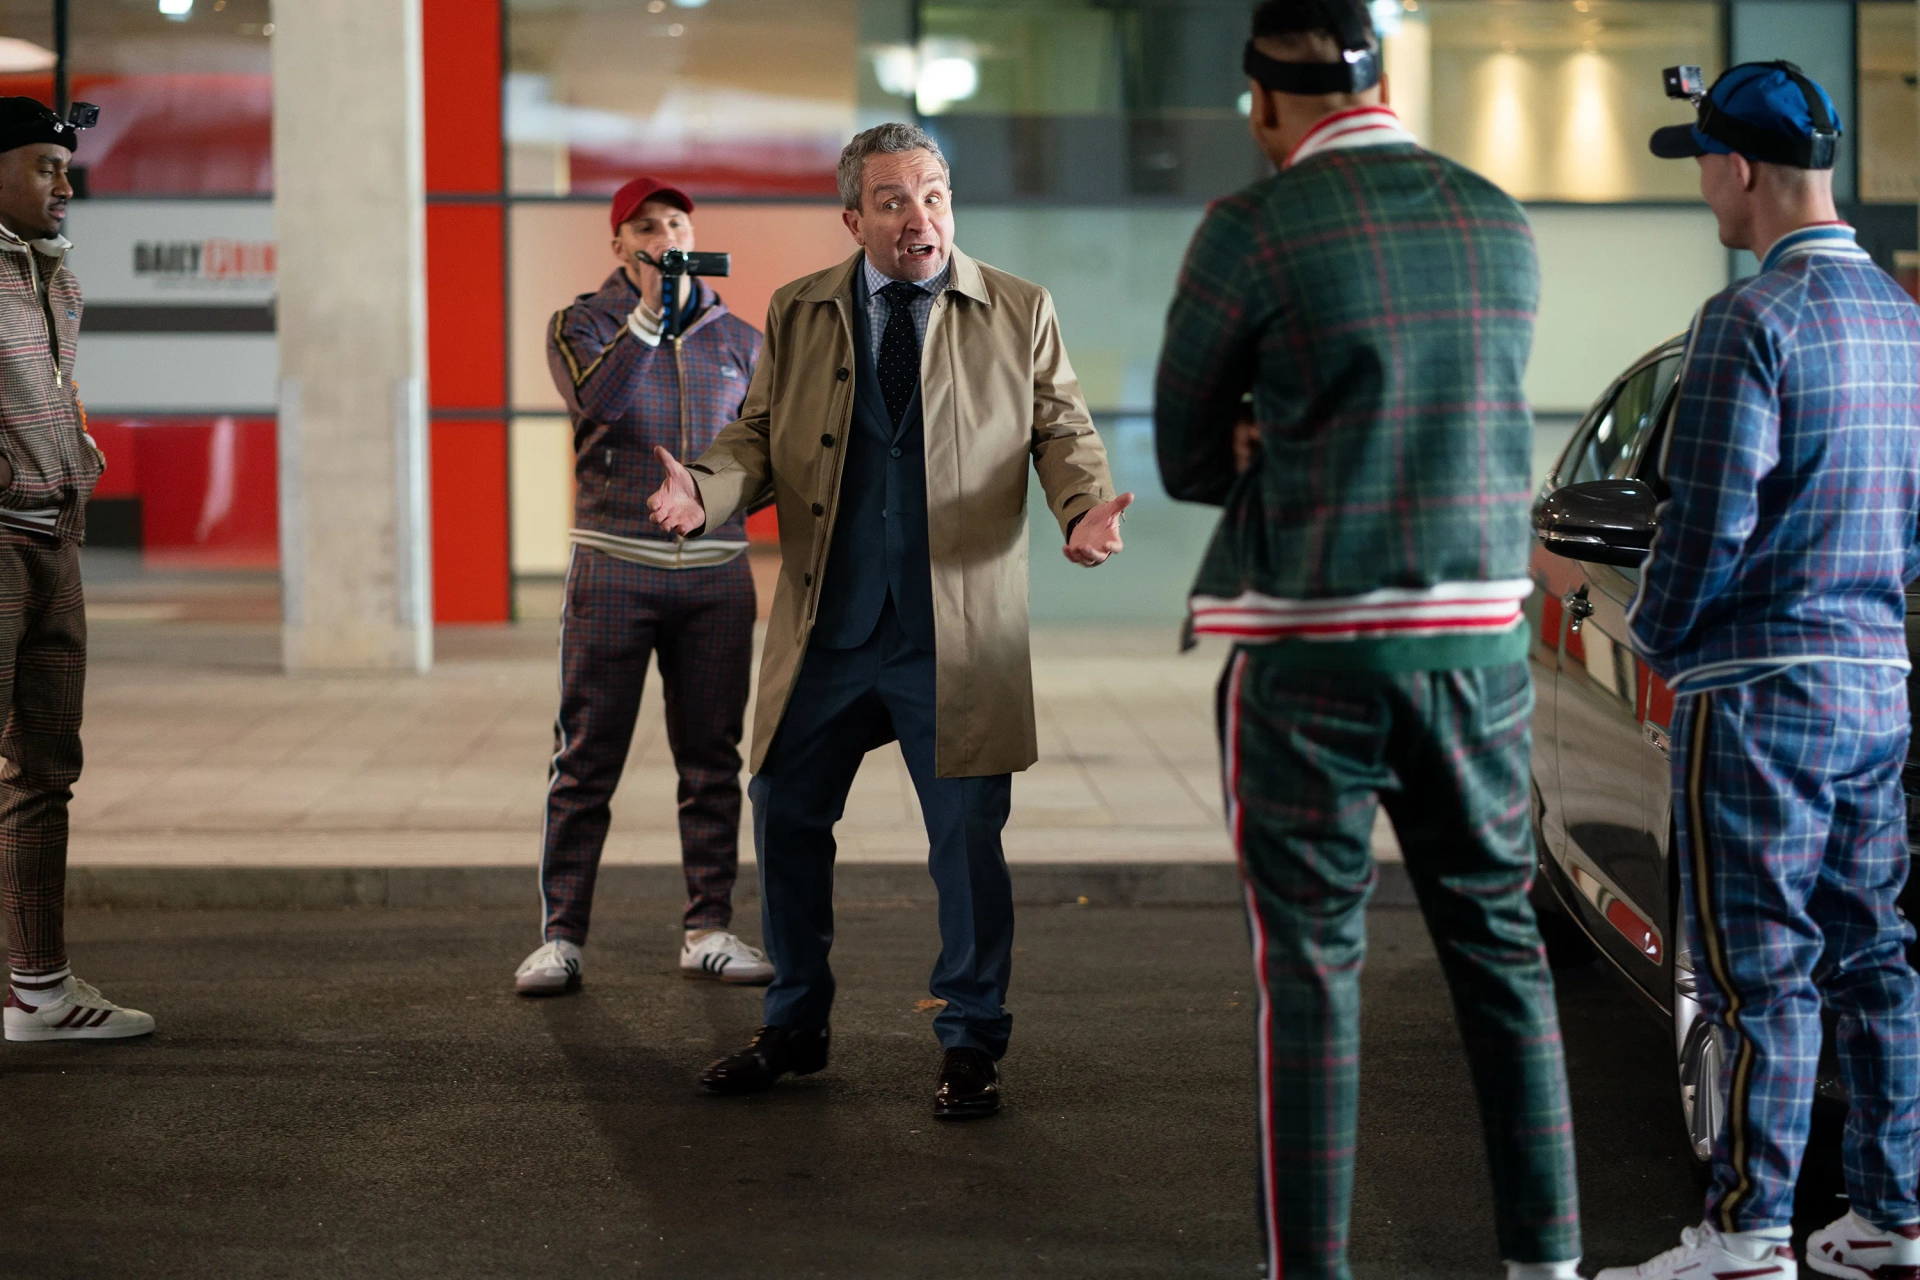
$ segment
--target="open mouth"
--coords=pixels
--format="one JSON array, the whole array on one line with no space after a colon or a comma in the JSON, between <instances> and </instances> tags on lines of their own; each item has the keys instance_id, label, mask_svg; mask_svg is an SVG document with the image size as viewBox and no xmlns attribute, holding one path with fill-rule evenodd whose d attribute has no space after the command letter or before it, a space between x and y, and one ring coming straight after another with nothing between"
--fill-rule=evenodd
<instances>
[{"instance_id":1,"label":"open mouth","mask_svg":"<svg viewBox=\"0 0 1920 1280\"><path fill-rule=\"evenodd\" d=\"M934 256L935 246L928 244L911 244L906 247L905 256L910 260L922 261L929 260Z\"/></svg>"}]
</instances>

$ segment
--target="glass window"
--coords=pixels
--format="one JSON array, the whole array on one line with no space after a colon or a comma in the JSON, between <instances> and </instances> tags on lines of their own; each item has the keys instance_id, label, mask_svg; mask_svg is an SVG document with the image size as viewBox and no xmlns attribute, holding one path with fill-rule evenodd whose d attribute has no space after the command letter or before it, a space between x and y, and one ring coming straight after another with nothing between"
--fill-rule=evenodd
<instances>
[{"instance_id":1,"label":"glass window","mask_svg":"<svg viewBox=\"0 0 1920 1280\"><path fill-rule=\"evenodd\" d=\"M271 194L271 111L270 0L194 0L183 14L169 18L150 0L91 0L71 5L69 55L71 97L101 106L100 125L83 136L75 163L85 169L85 190L92 195ZM51 5L44 0L0 0L0 95L26 95L53 102Z\"/></svg>"},{"instance_id":2,"label":"glass window","mask_svg":"<svg viewBox=\"0 0 1920 1280\"><path fill-rule=\"evenodd\" d=\"M906 23L903 5L831 0L509 0L506 105L510 190L517 194L556 196L609 193L637 172L651 172L705 196L834 197L837 155L860 121L863 84L861 48L869 34L877 48ZM888 115L905 114L897 99Z\"/></svg>"},{"instance_id":3,"label":"glass window","mask_svg":"<svg viewBox=\"0 0 1920 1280\"><path fill-rule=\"evenodd\" d=\"M1858 5L1858 95L1859 189L1862 200L1911 202L1920 196L1920 93L1916 93L1916 36L1917 24L1916 7L1912 2L1892 3L1873 2Z\"/></svg>"},{"instance_id":4,"label":"glass window","mask_svg":"<svg viewBox=\"0 0 1920 1280\"><path fill-rule=\"evenodd\" d=\"M1414 131L1434 149L1475 169L1523 200L1591 202L1699 198L1695 168L1658 160L1649 153L1646 140L1655 128L1687 119L1688 108L1663 97L1660 69L1676 63L1700 63L1711 80L1722 67L1721 4L1679 0L1402 0L1399 17L1382 23L1394 103Z\"/></svg>"},{"instance_id":5,"label":"glass window","mask_svg":"<svg viewBox=\"0 0 1920 1280\"><path fill-rule=\"evenodd\" d=\"M916 103L952 157L956 190L971 200L1051 198L1077 201L1112 201L1140 197L1187 197L1199 203L1232 192L1271 171L1248 133L1241 102L1247 86L1239 64L1250 21L1245 0L1033 0L1015 5L999 0L931 0L920 7L921 39Z\"/></svg>"},{"instance_id":6,"label":"glass window","mask_svg":"<svg viewBox=\"0 0 1920 1280\"><path fill-rule=\"evenodd\" d=\"M1623 477L1633 460L1634 446L1654 426L1672 391L1682 363L1682 356L1672 355L1656 361L1628 377L1594 428L1584 435L1566 471L1565 484Z\"/></svg>"}]
</instances>

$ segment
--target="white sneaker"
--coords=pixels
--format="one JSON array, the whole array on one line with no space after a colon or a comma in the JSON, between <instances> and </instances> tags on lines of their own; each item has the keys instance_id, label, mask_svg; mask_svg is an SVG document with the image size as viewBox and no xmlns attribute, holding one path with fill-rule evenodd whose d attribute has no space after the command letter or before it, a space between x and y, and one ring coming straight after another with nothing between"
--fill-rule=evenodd
<instances>
[{"instance_id":1,"label":"white sneaker","mask_svg":"<svg viewBox=\"0 0 1920 1280\"><path fill-rule=\"evenodd\" d=\"M539 996L558 994L578 988L582 978L583 958L581 947L568 940L560 939L547 942L528 956L517 969L515 975L515 990L520 995Z\"/></svg>"},{"instance_id":2,"label":"white sneaker","mask_svg":"<svg viewBox=\"0 0 1920 1280\"><path fill-rule=\"evenodd\" d=\"M696 939L689 933L681 951L680 967L685 978L711 977L725 983L739 985L766 985L774 979L775 971L763 951L748 944L729 931L713 930Z\"/></svg>"},{"instance_id":3,"label":"white sneaker","mask_svg":"<svg viewBox=\"0 0 1920 1280\"><path fill-rule=\"evenodd\" d=\"M1790 1246L1783 1241L1766 1257L1756 1260L1730 1250L1723 1235L1708 1223L1682 1229L1682 1244L1637 1267L1608 1268L1600 1271L1594 1280L1767 1280L1797 1280L1797 1265Z\"/></svg>"},{"instance_id":4,"label":"white sneaker","mask_svg":"<svg viewBox=\"0 0 1920 1280\"><path fill-rule=\"evenodd\" d=\"M1808 1237L1808 1264L1815 1272L1848 1280L1920 1280L1920 1224L1890 1232L1881 1230L1851 1212Z\"/></svg>"},{"instance_id":5,"label":"white sneaker","mask_svg":"<svg viewBox=\"0 0 1920 1280\"><path fill-rule=\"evenodd\" d=\"M12 1042L74 1039L119 1039L151 1034L156 1027L153 1017L142 1011L122 1008L105 999L92 985L69 974L54 999L36 1007L27 1005L10 986L4 1005L4 1039Z\"/></svg>"}]
</instances>

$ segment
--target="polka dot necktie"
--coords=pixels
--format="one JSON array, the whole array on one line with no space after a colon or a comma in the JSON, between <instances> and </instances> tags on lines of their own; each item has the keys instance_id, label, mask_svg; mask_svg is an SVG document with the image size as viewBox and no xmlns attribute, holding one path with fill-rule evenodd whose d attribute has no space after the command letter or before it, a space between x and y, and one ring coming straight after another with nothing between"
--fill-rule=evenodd
<instances>
[{"instance_id":1,"label":"polka dot necktie","mask_svg":"<svg viewBox=\"0 0 1920 1280\"><path fill-rule=\"evenodd\" d=\"M888 318L881 338L878 367L878 378L892 425L898 428L907 410L920 375L920 357L919 342L911 309L913 299L925 291L910 283L895 281L884 286L881 292L888 305Z\"/></svg>"}]
</instances>

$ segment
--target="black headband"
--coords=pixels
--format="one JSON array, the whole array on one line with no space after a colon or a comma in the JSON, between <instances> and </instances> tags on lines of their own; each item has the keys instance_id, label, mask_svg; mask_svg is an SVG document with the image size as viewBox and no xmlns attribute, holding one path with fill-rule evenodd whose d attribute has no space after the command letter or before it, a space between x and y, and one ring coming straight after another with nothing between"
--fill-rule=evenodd
<instances>
[{"instance_id":1,"label":"black headband","mask_svg":"<svg viewBox=\"0 0 1920 1280\"><path fill-rule=\"evenodd\" d=\"M71 118L65 119L34 99L23 97L0 98L0 152L41 143L63 146L70 151L77 150L80 129L89 126L97 117L98 109L87 104L76 104Z\"/></svg>"},{"instance_id":2,"label":"black headband","mask_svg":"<svg viewBox=\"0 0 1920 1280\"><path fill-rule=\"evenodd\" d=\"M1813 129L1812 137L1789 135L1758 127L1718 109L1710 98L1701 101L1697 126L1701 132L1754 160L1812 170L1825 170L1834 168L1839 133L1820 93L1793 62L1779 61L1769 64L1783 72L1801 92L1808 107Z\"/></svg>"},{"instance_id":3,"label":"black headband","mask_svg":"<svg viewBox=\"0 0 1920 1280\"><path fill-rule=\"evenodd\" d=\"M1340 63L1280 61L1262 53L1250 39L1245 48L1242 67L1245 73L1269 91L1302 96L1316 96L1360 93L1377 85L1381 79L1381 62L1377 51L1364 45L1344 48Z\"/></svg>"}]
</instances>

